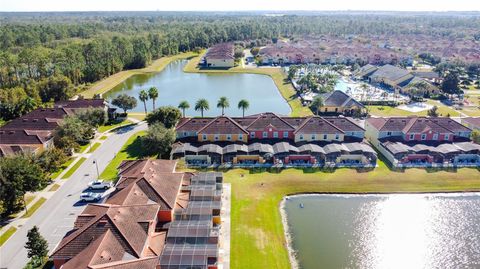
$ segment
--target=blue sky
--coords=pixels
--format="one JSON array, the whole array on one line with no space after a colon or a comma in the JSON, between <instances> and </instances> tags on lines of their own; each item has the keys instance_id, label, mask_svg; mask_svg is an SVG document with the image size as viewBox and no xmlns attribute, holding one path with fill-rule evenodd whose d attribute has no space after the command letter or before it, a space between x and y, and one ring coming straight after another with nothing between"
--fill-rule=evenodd
<instances>
[{"instance_id":1,"label":"blue sky","mask_svg":"<svg viewBox=\"0 0 480 269\"><path fill-rule=\"evenodd\" d=\"M403 0L399 1L385 0L282 0L242 0L238 1L226 0L109 0L0 0L0 11L125 11L152 10L170 11L174 10L203 11L246 10L378 10L401 11L480 11L480 0Z\"/></svg>"}]
</instances>

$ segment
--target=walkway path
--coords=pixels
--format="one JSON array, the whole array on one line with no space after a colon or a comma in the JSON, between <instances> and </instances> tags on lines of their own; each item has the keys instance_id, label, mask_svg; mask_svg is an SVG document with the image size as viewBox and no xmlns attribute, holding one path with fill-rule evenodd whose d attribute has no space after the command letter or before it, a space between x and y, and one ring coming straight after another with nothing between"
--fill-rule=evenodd
<instances>
[{"instance_id":1,"label":"walkway path","mask_svg":"<svg viewBox=\"0 0 480 269\"><path fill-rule=\"evenodd\" d=\"M102 142L101 146L92 153L88 153L88 147L83 153L76 155L77 159L83 157L88 158L72 175L69 180L60 180L62 176L74 163L57 177L55 183L61 186L56 192L48 192L50 187L45 188L43 191L36 193L36 200L29 203L32 205L41 197L49 199L29 218L22 219L18 218L12 221L9 226L14 225L18 229L0 249L0 268L9 268L13 269L22 268L28 261L26 249L24 247L28 230L35 225L39 227L41 234L48 240L50 253L55 248L67 231L73 227L73 223L76 217L84 208L86 204L78 202L78 198L81 192L85 190L87 183L96 177L97 172L96 167L93 161L97 162L99 172L103 171L108 164L131 136L140 131L147 129L147 123L141 123L137 125L126 127L108 134L108 138L104 141L99 138L106 134L98 134L92 144L96 142ZM3 230L9 229L5 226Z\"/></svg>"}]
</instances>

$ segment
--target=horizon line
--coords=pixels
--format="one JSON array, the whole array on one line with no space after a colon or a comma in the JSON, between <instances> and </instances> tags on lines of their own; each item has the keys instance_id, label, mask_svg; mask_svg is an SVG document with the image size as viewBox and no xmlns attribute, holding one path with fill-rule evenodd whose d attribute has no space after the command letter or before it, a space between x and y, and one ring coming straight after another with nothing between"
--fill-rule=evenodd
<instances>
[{"instance_id":1,"label":"horizon line","mask_svg":"<svg viewBox=\"0 0 480 269\"><path fill-rule=\"evenodd\" d=\"M450 13L457 12L476 13L480 13L480 10L373 10L367 9L363 10L359 9L343 9L321 10L275 10L262 9L242 10L161 10L158 9L154 10L0 10L0 13L49 13L54 12L58 13L67 12L130 12L185 12L191 13L196 12L205 12L209 13L220 12L272 12L276 13L287 12L305 12L309 13L322 12L384 12L415 13L422 13L426 12L439 13Z\"/></svg>"}]
</instances>

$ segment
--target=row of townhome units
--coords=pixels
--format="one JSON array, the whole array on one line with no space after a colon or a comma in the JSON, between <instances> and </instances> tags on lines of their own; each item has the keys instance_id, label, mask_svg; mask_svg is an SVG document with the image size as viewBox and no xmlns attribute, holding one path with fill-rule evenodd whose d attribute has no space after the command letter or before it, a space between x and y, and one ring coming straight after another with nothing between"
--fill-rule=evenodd
<instances>
[{"instance_id":1,"label":"row of townhome units","mask_svg":"<svg viewBox=\"0 0 480 269\"><path fill-rule=\"evenodd\" d=\"M52 253L51 258L54 262L55 268L70 269L102 268L133 269L139 268L154 269L188 268L217 269L219 262L218 248L220 243L219 236L222 186L223 178L222 173L201 173L197 174L175 172L176 162L168 160L137 160L123 162L119 167L119 178L114 191L108 196L103 204L88 204L81 214L77 217L72 230L68 232Z\"/></svg>"},{"instance_id":2,"label":"row of townhome units","mask_svg":"<svg viewBox=\"0 0 480 269\"><path fill-rule=\"evenodd\" d=\"M182 118L176 127L177 142L173 147L171 158L185 158L189 166L217 166L221 165L232 166L375 166L377 158L375 152L367 143L363 142L365 130L348 117L321 117L317 116L303 117L286 117L267 112L243 117L233 117L221 116L213 118Z\"/></svg>"},{"instance_id":3,"label":"row of townhome units","mask_svg":"<svg viewBox=\"0 0 480 269\"><path fill-rule=\"evenodd\" d=\"M394 167L456 167L471 166L475 167L480 166L480 146L470 140L472 130L464 125L450 118L444 117L394 117L390 118L368 118L365 125L366 132L366 136L377 150L385 156Z\"/></svg>"}]
</instances>

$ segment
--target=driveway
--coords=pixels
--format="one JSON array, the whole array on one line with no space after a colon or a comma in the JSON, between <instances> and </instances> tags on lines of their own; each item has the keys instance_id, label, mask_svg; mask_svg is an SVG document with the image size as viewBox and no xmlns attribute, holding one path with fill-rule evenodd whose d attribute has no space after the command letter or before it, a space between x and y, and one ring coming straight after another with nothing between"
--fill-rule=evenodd
<instances>
[{"instance_id":1,"label":"driveway","mask_svg":"<svg viewBox=\"0 0 480 269\"><path fill-rule=\"evenodd\" d=\"M55 246L60 242L65 233L72 228L77 215L85 208L86 203L79 203L79 194L86 189L88 182L94 179L97 175L96 167L93 161L97 161L100 174L115 155L132 135L139 131L148 129L146 122L139 125L131 126L123 129L110 135L100 147L91 154L88 158L77 170L44 204L22 227L19 227L15 234L0 248L0 268L16 269L21 268L28 262L27 251L24 247L28 230L35 225L39 227L41 233L48 242L50 253L54 250Z\"/></svg>"}]
</instances>

